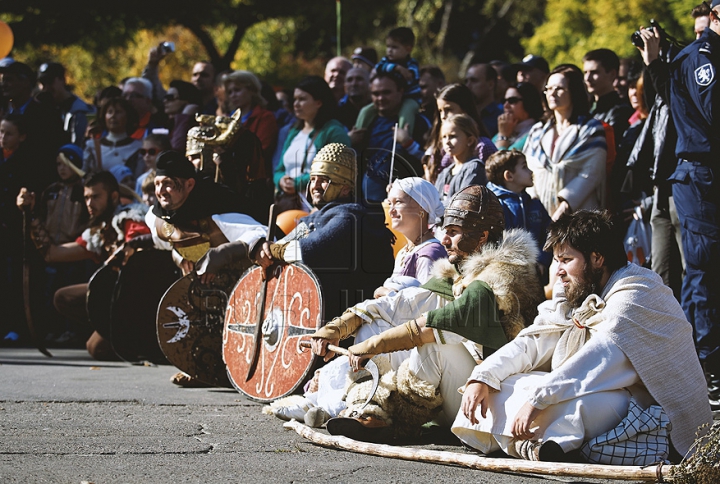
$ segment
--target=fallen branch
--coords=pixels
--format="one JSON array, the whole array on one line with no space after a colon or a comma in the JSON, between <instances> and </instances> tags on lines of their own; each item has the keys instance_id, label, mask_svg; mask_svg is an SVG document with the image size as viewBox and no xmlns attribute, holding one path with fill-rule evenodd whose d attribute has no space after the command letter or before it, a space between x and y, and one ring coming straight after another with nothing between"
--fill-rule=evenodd
<instances>
[{"instance_id":1,"label":"fallen branch","mask_svg":"<svg viewBox=\"0 0 720 484\"><path fill-rule=\"evenodd\" d=\"M526 461L518 459L500 458L490 458L483 456L388 445L372 444L353 440L346 437L327 435L316 431L296 421L293 420L284 424L284 428L294 430L302 437L320 446L385 457L407 460L461 466L486 471L574 477L659 482L668 477L673 466L658 466L648 467L538 462Z\"/></svg>"}]
</instances>

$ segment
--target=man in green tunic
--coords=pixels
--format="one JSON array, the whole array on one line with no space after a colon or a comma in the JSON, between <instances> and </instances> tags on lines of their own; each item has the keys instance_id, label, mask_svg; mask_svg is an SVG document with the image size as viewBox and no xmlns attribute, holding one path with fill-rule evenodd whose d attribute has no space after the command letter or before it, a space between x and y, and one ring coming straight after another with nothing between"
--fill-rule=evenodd
<instances>
[{"instance_id":1,"label":"man in green tunic","mask_svg":"<svg viewBox=\"0 0 720 484\"><path fill-rule=\"evenodd\" d=\"M391 364L384 363L381 356L379 367L388 369L381 378L381 384L368 405L363 406L373 385L358 372L350 375L357 380L347 388L345 417L328 420L328 432L369 441L382 441L416 435L423 424L435 418L437 423L450 425L459 408L462 397L457 391L465 382L472 369L488 355L505 344L533 319L543 295L536 268L537 250L529 233L519 230L505 232L502 207L492 192L481 186L470 186L457 193L445 211L443 244L448 252L448 259L435 263L433 278L420 288L408 288L393 299L370 300L351 308L341 317L329 323L313 335L313 352L328 357L327 344L336 344L341 340L355 334L355 345L350 347L350 367L356 371L372 356L390 353ZM362 332L379 321L388 329L369 337ZM393 360L402 350L406 353L399 364Z\"/></svg>"}]
</instances>

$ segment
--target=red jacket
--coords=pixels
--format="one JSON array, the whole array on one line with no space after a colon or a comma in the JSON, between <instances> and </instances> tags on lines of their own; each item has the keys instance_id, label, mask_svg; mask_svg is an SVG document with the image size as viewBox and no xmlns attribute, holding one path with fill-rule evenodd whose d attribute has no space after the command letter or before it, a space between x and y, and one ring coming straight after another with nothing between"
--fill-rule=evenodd
<instances>
[{"instance_id":1,"label":"red jacket","mask_svg":"<svg viewBox=\"0 0 720 484\"><path fill-rule=\"evenodd\" d=\"M275 116L272 112L258 105L253 108L249 118L245 121L244 125L247 129L258 137L261 142L264 158L267 161L271 160L277 143L278 133L278 128Z\"/></svg>"}]
</instances>

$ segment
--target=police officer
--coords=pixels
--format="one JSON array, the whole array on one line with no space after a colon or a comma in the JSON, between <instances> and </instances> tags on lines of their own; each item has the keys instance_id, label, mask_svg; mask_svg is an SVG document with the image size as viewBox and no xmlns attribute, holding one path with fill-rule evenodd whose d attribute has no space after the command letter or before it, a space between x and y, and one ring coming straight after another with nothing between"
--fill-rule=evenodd
<instances>
[{"instance_id":1,"label":"police officer","mask_svg":"<svg viewBox=\"0 0 720 484\"><path fill-rule=\"evenodd\" d=\"M679 160L675 171L670 178L674 200L682 227L682 240L686 261L686 276L683 282L681 301L686 316L694 328L696 349L707 374L720 376L720 212L720 182L716 180L720 175L720 85L717 70L720 65L720 0L713 0L711 5L710 24L698 39L681 51L671 64L671 109L678 135L676 154Z\"/></svg>"}]
</instances>

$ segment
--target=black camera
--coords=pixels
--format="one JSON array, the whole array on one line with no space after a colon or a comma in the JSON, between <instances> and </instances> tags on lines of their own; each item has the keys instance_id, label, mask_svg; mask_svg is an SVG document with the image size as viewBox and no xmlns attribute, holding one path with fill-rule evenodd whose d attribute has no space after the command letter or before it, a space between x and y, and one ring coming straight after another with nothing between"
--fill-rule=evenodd
<instances>
[{"instance_id":1,"label":"black camera","mask_svg":"<svg viewBox=\"0 0 720 484\"><path fill-rule=\"evenodd\" d=\"M661 50L666 51L670 44L680 48L684 48L685 44L680 42L665 31L655 19L650 19L650 25L646 30L651 30L656 28L660 37L660 44ZM633 45L641 49L645 48L645 43L641 35L640 31L635 31L631 36L631 41Z\"/></svg>"},{"instance_id":2,"label":"black camera","mask_svg":"<svg viewBox=\"0 0 720 484\"><path fill-rule=\"evenodd\" d=\"M639 47L637 48L643 49L645 45L644 39L642 37L640 31L635 31L631 36L631 40L634 46ZM648 30L652 30L653 27L656 27L662 39L664 36L664 32L660 26L654 19L650 19L650 27L648 27Z\"/></svg>"}]
</instances>

